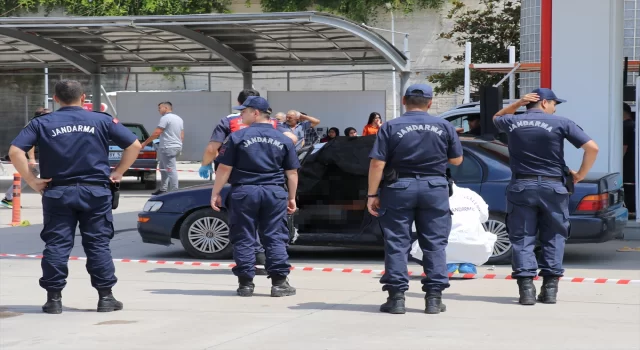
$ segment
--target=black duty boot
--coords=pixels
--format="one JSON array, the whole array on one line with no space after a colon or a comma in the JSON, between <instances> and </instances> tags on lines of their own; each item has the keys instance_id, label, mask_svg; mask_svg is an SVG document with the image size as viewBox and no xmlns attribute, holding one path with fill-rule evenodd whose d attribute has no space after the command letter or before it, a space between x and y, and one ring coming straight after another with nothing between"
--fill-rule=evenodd
<instances>
[{"instance_id":1,"label":"black duty boot","mask_svg":"<svg viewBox=\"0 0 640 350\"><path fill-rule=\"evenodd\" d=\"M296 289L289 284L285 276L271 276L272 282L271 293L271 297L280 297L291 296L296 295Z\"/></svg>"},{"instance_id":2,"label":"black duty boot","mask_svg":"<svg viewBox=\"0 0 640 350\"><path fill-rule=\"evenodd\" d=\"M442 292L431 291L426 293L425 300L426 309L425 307L425 313L430 314L438 314L446 311L446 305L442 303Z\"/></svg>"},{"instance_id":3,"label":"black duty boot","mask_svg":"<svg viewBox=\"0 0 640 350\"><path fill-rule=\"evenodd\" d=\"M393 314L406 314L405 301L405 297L404 292L388 291L389 295L385 303L381 305L380 310L382 312Z\"/></svg>"},{"instance_id":4,"label":"black duty boot","mask_svg":"<svg viewBox=\"0 0 640 350\"><path fill-rule=\"evenodd\" d=\"M538 301L547 304L555 304L557 296L558 289L559 277L543 277L543 283L540 294L538 296Z\"/></svg>"},{"instance_id":5,"label":"black duty boot","mask_svg":"<svg viewBox=\"0 0 640 350\"><path fill-rule=\"evenodd\" d=\"M47 301L42 307L43 312L51 314L58 314L62 313L61 292L59 291L47 291Z\"/></svg>"},{"instance_id":6,"label":"black duty boot","mask_svg":"<svg viewBox=\"0 0 640 350\"><path fill-rule=\"evenodd\" d=\"M533 282L533 278L530 277L526 278L518 278L517 281L519 288L519 295L520 293L519 303L523 305L532 305L536 304L536 290L535 286Z\"/></svg>"},{"instance_id":7,"label":"black duty boot","mask_svg":"<svg viewBox=\"0 0 640 350\"><path fill-rule=\"evenodd\" d=\"M253 279L251 279L244 277L239 277L238 279L239 283L239 287L237 290L237 295L244 297L249 297L253 296L255 285L253 282Z\"/></svg>"},{"instance_id":8,"label":"black duty boot","mask_svg":"<svg viewBox=\"0 0 640 350\"><path fill-rule=\"evenodd\" d=\"M97 308L97 312L111 312L121 310L123 309L123 303L115 299L112 293L112 289L107 289L103 290L98 290L99 295L99 299Z\"/></svg>"}]
</instances>

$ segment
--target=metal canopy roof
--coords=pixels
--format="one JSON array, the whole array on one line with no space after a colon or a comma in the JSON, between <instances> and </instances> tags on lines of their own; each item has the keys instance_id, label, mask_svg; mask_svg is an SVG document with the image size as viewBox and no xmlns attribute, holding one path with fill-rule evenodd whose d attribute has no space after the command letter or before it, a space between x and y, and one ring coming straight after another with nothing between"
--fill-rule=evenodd
<instances>
[{"instance_id":1,"label":"metal canopy roof","mask_svg":"<svg viewBox=\"0 0 640 350\"><path fill-rule=\"evenodd\" d=\"M251 72L253 66L358 65L391 65L402 72L409 72L410 66L407 57L380 35L344 18L316 12L294 12L289 13L231 14L215 14L168 16L108 17L20 17L0 18L0 68L68 67L72 65L88 74L98 73L101 67L179 66L231 66L241 72Z\"/></svg>"}]
</instances>

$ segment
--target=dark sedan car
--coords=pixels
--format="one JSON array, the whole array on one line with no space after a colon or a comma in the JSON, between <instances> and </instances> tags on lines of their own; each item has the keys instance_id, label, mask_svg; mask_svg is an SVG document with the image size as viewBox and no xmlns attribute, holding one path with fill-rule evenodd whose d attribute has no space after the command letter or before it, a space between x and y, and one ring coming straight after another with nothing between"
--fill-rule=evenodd
<instances>
[{"instance_id":1,"label":"dark sedan car","mask_svg":"<svg viewBox=\"0 0 640 350\"><path fill-rule=\"evenodd\" d=\"M358 247L382 247L382 234L376 218L370 215L366 209L367 173L369 160L367 155L373 143L374 136L353 138L340 137L311 151L301 154L302 166L299 172L300 181L298 200L299 211L288 219L293 243L299 245ZM229 229L226 212L214 212L210 207L211 185L207 184L152 197L139 214L138 230L144 243L168 245L175 239L180 239L186 251L195 258L216 259L230 258L232 253L229 241ZM458 186L470 188L480 194L489 206L490 219L484 224L488 231L495 233L498 237L490 264L509 263L511 247L505 227L506 201L506 187L512 176L508 164L509 157L507 147L500 142L461 137L465 158L460 166L449 166L452 175ZM583 181L577 184L575 192L570 199L571 236L568 243L598 243L621 237L628 218L627 209L622 206L623 198L621 175L617 173L605 174L591 174Z\"/></svg>"},{"instance_id":2,"label":"dark sedan car","mask_svg":"<svg viewBox=\"0 0 640 350\"><path fill-rule=\"evenodd\" d=\"M156 189L157 174L156 170L158 162L157 161L157 153L154 147L156 145L158 140L156 139L153 144L154 146L150 145L141 150L136 160L130 170L126 171L123 176L127 177L131 176L136 177L145 185L145 189ZM141 143L149 137L149 134L142 124L134 123L122 123L123 126L127 127L130 131L136 135ZM115 167L120 161L123 150L112 142L109 143L109 161L111 167ZM154 169L152 170L139 170L141 169Z\"/></svg>"}]
</instances>

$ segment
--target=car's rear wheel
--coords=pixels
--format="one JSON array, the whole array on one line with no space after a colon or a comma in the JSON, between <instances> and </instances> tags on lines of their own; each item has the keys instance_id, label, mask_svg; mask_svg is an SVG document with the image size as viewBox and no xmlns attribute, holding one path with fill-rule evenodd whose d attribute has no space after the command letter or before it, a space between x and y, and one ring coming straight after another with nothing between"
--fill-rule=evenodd
<instances>
[{"instance_id":1,"label":"car's rear wheel","mask_svg":"<svg viewBox=\"0 0 640 350\"><path fill-rule=\"evenodd\" d=\"M508 264L511 262L512 246L509 240L506 224L505 216L504 214L490 213L489 219L483 225L486 231L494 234L498 237L494 246L492 255L487 262L487 264Z\"/></svg>"},{"instance_id":2,"label":"car's rear wheel","mask_svg":"<svg viewBox=\"0 0 640 350\"><path fill-rule=\"evenodd\" d=\"M150 172L148 173L142 173L141 181L144 185L145 190L152 190L156 188L157 184L157 176L156 172Z\"/></svg>"},{"instance_id":3,"label":"car's rear wheel","mask_svg":"<svg viewBox=\"0 0 640 350\"><path fill-rule=\"evenodd\" d=\"M202 259L228 259L232 257L232 246L229 236L230 230L226 213L217 212L210 208L203 208L192 213L185 219L180 227L180 240L184 248L191 257Z\"/></svg>"}]
</instances>

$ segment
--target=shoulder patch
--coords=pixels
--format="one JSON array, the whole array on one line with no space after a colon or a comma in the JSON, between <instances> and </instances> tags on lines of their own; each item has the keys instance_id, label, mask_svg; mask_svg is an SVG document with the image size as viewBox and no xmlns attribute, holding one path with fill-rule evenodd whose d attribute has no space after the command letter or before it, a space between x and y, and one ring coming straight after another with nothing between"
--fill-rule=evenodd
<instances>
[{"instance_id":1,"label":"shoulder patch","mask_svg":"<svg viewBox=\"0 0 640 350\"><path fill-rule=\"evenodd\" d=\"M119 120L118 119L114 117L113 119L112 117L112 120L114 124L118 124L119 122Z\"/></svg>"}]
</instances>

